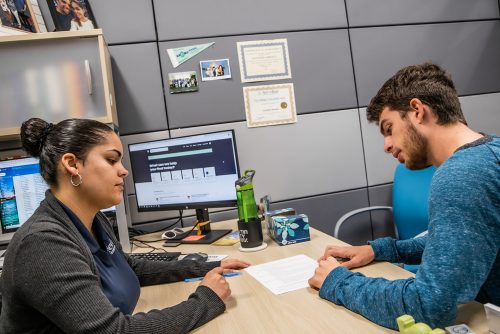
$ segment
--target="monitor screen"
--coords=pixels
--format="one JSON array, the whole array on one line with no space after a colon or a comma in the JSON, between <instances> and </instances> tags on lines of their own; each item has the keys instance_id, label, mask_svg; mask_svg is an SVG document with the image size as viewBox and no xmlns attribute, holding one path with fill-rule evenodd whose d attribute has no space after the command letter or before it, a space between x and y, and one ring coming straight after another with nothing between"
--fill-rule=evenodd
<instances>
[{"instance_id":1,"label":"monitor screen","mask_svg":"<svg viewBox=\"0 0 500 334\"><path fill-rule=\"evenodd\" d=\"M30 157L17 157L0 161L0 220L2 233L7 233L16 231L33 213L37 208L44 197L45 192L48 187L39 172L39 166L38 159Z\"/></svg>"},{"instance_id":2,"label":"monitor screen","mask_svg":"<svg viewBox=\"0 0 500 334\"><path fill-rule=\"evenodd\" d=\"M235 139L233 130L224 131L131 144L129 144L129 153L137 201L138 211L170 210L179 209L197 209L215 207L236 206L235 182L239 177L239 170Z\"/></svg>"},{"instance_id":3,"label":"monitor screen","mask_svg":"<svg viewBox=\"0 0 500 334\"><path fill-rule=\"evenodd\" d=\"M45 192L48 188L48 186L40 174L39 160L35 158L22 156L0 160L0 223L2 233L6 233L15 232L34 212L38 208L39 204L45 197ZM114 217L116 209L115 206L101 210L104 213L110 218Z\"/></svg>"}]
</instances>

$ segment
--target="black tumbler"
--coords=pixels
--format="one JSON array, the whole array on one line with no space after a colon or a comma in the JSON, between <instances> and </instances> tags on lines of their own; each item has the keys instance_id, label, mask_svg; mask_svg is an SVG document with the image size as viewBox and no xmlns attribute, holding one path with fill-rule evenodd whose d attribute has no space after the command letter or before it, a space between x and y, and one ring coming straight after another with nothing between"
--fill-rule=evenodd
<instances>
[{"instance_id":1,"label":"black tumbler","mask_svg":"<svg viewBox=\"0 0 500 334\"><path fill-rule=\"evenodd\" d=\"M262 225L260 219L253 220L249 220L248 222L238 220L238 226L240 238L241 248L252 248L256 247L261 246L263 241Z\"/></svg>"}]
</instances>

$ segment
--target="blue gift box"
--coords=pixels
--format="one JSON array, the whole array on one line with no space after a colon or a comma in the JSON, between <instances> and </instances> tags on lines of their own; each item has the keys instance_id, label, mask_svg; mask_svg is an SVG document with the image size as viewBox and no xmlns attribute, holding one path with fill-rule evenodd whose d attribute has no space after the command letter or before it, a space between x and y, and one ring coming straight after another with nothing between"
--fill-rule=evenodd
<instances>
[{"instance_id":1,"label":"blue gift box","mask_svg":"<svg viewBox=\"0 0 500 334\"><path fill-rule=\"evenodd\" d=\"M267 228L268 234L271 238L273 238L272 229L273 229L272 224L271 217L276 216L286 216L295 215L296 213L294 209L292 208L287 208L283 209L279 209L277 210L267 211L265 213L265 220Z\"/></svg>"},{"instance_id":2,"label":"blue gift box","mask_svg":"<svg viewBox=\"0 0 500 334\"><path fill-rule=\"evenodd\" d=\"M298 214L300 215L278 216L269 217L270 226L269 231L270 236L280 245L286 245L293 244L310 240L308 217L304 214Z\"/></svg>"}]
</instances>

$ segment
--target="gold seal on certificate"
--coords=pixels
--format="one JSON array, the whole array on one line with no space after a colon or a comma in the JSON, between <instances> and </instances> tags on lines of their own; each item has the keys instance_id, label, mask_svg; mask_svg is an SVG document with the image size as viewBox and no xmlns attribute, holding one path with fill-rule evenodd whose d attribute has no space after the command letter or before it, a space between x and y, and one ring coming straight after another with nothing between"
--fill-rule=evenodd
<instances>
[{"instance_id":1,"label":"gold seal on certificate","mask_svg":"<svg viewBox=\"0 0 500 334\"><path fill-rule=\"evenodd\" d=\"M254 127L285 124L290 123L295 123L297 119L295 104L294 89L292 83L283 84L259 86L243 87L245 109L248 127Z\"/></svg>"}]
</instances>

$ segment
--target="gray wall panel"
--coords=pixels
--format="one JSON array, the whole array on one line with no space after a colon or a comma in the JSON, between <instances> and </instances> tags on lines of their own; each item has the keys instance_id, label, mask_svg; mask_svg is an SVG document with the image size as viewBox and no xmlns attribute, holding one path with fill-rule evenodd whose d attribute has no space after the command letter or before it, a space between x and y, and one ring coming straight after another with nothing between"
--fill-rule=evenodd
<instances>
[{"instance_id":1,"label":"gray wall panel","mask_svg":"<svg viewBox=\"0 0 500 334\"><path fill-rule=\"evenodd\" d=\"M401 24L432 22L439 22L499 18L499 6L497 0L396 0L346 0L349 23L351 27L359 26Z\"/></svg>"},{"instance_id":2,"label":"gray wall panel","mask_svg":"<svg viewBox=\"0 0 500 334\"><path fill-rule=\"evenodd\" d=\"M500 135L500 110L498 106L500 105L500 93L493 94L488 94L473 96L461 97L460 100L464 114L469 126L473 129L484 133Z\"/></svg>"},{"instance_id":3,"label":"gray wall panel","mask_svg":"<svg viewBox=\"0 0 500 334\"><path fill-rule=\"evenodd\" d=\"M400 68L407 65L432 61L441 65L451 73L455 82L459 95L470 95L474 94L500 91L500 45L498 41L500 37L500 21L479 21L473 22L369 28L351 29L351 38L360 107L367 105L383 83Z\"/></svg>"},{"instance_id":4,"label":"gray wall panel","mask_svg":"<svg viewBox=\"0 0 500 334\"><path fill-rule=\"evenodd\" d=\"M362 108L358 110L360 115L364 152L364 156L366 165L368 182L369 186L392 182L394 171L398 163L398 161L390 154L385 153L383 147L384 143L384 139L379 130L378 124L368 122L366 118L366 108Z\"/></svg>"},{"instance_id":5,"label":"gray wall panel","mask_svg":"<svg viewBox=\"0 0 500 334\"><path fill-rule=\"evenodd\" d=\"M340 217L350 210L368 206L367 191L366 189L357 190L307 198L277 203L272 205L273 209L292 207L299 213L303 213L308 215L311 226L329 235L333 235L336 223ZM358 245L366 244L366 241L372 239L371 225L369 214L359 214L351 220L349 224L343 226L340 232L340 236L342 240L351 244Z\"/></svg>"},{"instance_id":6,"label":"gray wall panel","mask_svg":"<svg viewBox=\"0 0 500 334\"><path fill-rule=\"evenodd\" d=\"M373 239L389 236L394 237L394 226L392 216L392 214L388 211L377 210L370 213L373 229ZM369 199L370 201L370 206L392 206L392 184L387 184L368 188Z\"/></svg>"},{"instance_id":7,"label":"gray wall panel","mask_svg":"<svg viewBox=\"0 0 500 334\"><path fill-rule=\"evenodd\" d=\"M199 91L194 93L172 94L166 93L168 119L171 128L184 127L245 120L243 96L236 46L236 42L241 41L265 39L287 38L290 57L292 80L269 81L255 84L255 85L293 82L296 100L297 112L301 114L310 112L352 108L356 106L353 73L347 34L346 30L303 32L296 33L229 37L191 41L160 42L160 55L164 80L167 84L168 73L196 70L199 83ZM232 75L232 79L202 82L200 77L199 60L229 58ZM165 51L169 48L215 41L215 45L206 50L174 69Z\"/></svg>"},{"instance_id":8,"label":"gray wall panel","mask_svg":"<svg viewBox=\"0 0 500 334\"><path fill-rule=\"evenodd\" d=\"M114 84L116 96L117 110L121 134L127 134L167 129L167 122L164 99L163 98L161 77L156 43L147 43L143 44L118 45L109 47L112 58L112 65Z\"/></svg>"},{"instance_id":9,"label":"gray wall panel","mask_svg":"<svg viewBox=\"0 0 500 334\"><path fill-rule=\"evenodd\" d=\"M152 4L151 0L142 1L128 0L89 0L96 22L98 27L102 29L106 40L108 44L156 41L156 35Z\"/></svg>"},{"instance_id":10,"label":"gray wall panel","mask_svg":"<svg viewBox=\"0 0 500 334\"><path fill-rule=\"evenodd\" d=\"M246 122L240 122L174 130L170 131L173 137L230 129L235 130L240 167L242 171L246 169L256 169L254 181L256 197L259 198L266 194L270 194L274 201L278 201L356 188L365 187L366 183L358 118L356 110L347 110L307 115L299 115L297 123L288 125L254 128L247 128ZM337 130L332 132L332 126Z\"/></svg>"},{"instance_id":11,"label":"gray wall panel","mask_svg":"<svg viewBox=\"0 0 500 334\"><path fill-rule=\"evenodd\" d=\"M345 12L344 0L312 0L305 2L291 2L287 0L277 0L271 1L261 0L228 2L223 0L203 1L173 1L155 0L154 3L159 41L169 40L216 36L238 35L243 34L331 28L346 27L347 23Z\"/></svg>"}]
</instances>

